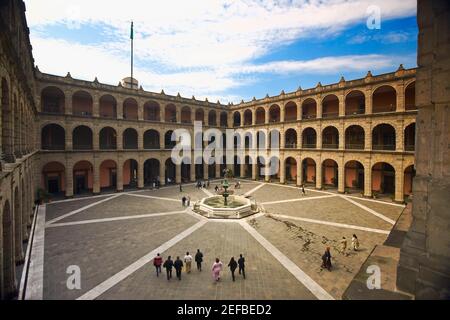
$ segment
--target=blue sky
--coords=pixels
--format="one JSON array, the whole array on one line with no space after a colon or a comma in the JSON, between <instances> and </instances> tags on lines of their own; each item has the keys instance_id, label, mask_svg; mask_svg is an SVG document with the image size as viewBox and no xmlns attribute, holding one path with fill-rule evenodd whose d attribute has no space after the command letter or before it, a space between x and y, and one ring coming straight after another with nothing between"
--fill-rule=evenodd
<instances>
[{"instance_id":1,"label":"blue sky","mask_svg":"<svg viewBox=\"0 0 450 320\"><path fill-rule=\"evenodd\" d=\"M375 1L337 0L285 0L271 1L261 0L223 1L213 0L183 1L173 0L157 1L131 0L124 3L102 0L45 0L37 1L25 0L35 60L41 71L61 75L71 72L72 77L88 80L98 77L99 81L116 85L122 77L129 76L130 43L129 36L130 21L135 20L135 75L146 90L160 92L163 88L166 93L176 95L179 91L182 96L216 101L237 103L242 99L263 98L267 93L271 96L296 90L300 86L304 88L314 87L319 81L323 84L338 82L342 75L347 79L362 78L370 69L374 75L394 71L401 62L406 68L416 67L417 33L415 0L393 1ZM369 29L366 22L380 11L380 29Z\"/></svg>"}]
</instances>

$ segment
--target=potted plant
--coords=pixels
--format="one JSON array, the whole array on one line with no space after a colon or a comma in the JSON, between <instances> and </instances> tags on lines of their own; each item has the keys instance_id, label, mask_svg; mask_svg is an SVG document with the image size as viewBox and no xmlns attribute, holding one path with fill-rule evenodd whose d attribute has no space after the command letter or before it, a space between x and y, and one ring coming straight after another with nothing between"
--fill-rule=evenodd
<instances>
[{"instance_id":1,"label":"potted plant","mask_svg":"<svg viewBox=\"0 0 450 320\"><path fill-rule=\"evenodd\" d=\"M50 198L50 194L45 190L41 188L38 188L37 191L37 200L39 204L42 204L44 202L48 202Z\"/></svg>"}]
</instances>

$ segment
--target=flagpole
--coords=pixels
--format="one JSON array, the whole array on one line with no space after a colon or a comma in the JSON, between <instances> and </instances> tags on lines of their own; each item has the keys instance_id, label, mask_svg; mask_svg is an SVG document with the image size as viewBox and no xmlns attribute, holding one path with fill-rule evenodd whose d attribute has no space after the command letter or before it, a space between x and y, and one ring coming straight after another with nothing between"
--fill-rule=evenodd
<instances>
[{"instance_id":1,"label":"flagpole","mask_svg":"<svg viewBox=\"0 0 450 320\"><path fill-rule=\"evenodd\" d=\"M133 60L134 50L133 43L134 39L133 30L133 20L131 23L131 32L130 36L131 40L131 88L132 90L134 85L133 78Z\"/></svg>"}]
</instances>

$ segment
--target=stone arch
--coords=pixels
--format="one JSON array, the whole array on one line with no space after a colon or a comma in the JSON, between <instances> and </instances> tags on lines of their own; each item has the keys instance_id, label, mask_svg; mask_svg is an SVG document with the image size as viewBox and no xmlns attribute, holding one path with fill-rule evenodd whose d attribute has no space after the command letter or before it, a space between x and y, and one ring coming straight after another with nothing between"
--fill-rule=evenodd
<instances>
[{"instance_id":1,"label":"stone arch","mask_svg":"<svg viewBox=\"0 0 450 320\"><path fill-rule=\"evenodd\" d=\"M256 133L257 137L256 138L257 144L256 144L258 149L265 149L268 147L266 133L264 130L258 130Z\"/></svg>"},{"instance_id":2,"label":"stone arch","mask_svg":"<svg viewBox=\"0 0 450 320\"><path fill-rule=\"evenodd\" d=\"M250 109L246 109L244 112L244 125L252 125L253 117L252 111Z\"/></svg>"},{"instance_id":3,"label":"stone arch","mask_svg":"<svg viewBox=\"0 0 450 320\"><path fill-rule=\"evenodd\" d=\"M227 112L223 111L220 114L220 126L223 127L227 127L228 125L228 117Z\"/></svg>"},{"instance_id":4,"label":"stone arch","mask_svg":"<svg viewBox=\"0 0 450 320\"><path fill-rule=\"evenodd\" d=\"M308 128L303 129L302 134L302 148L313 148L311 149L317 148L317 134L315 129L311 127L306 127Z\"/></svg>"},{"instance_id":5,"label":"stone arch","mask_svg":"<svg viewBox=\"0 0 450 320\"><path fill-rule=\"evenodd\" d=\"M275 104L274 104L270 106L269 111L269 122L272 123L276 123L280 122L281 118L281 110L279 105Z\"/></svg>"},{"instance_id":6,"label":"stone arch","mask_svg":"<svg viewBox=\"0 0 450 320\"><path fill-rule=\"evenodd\" d=\"M415 151L415 140L416 126L415 122L413 122L406 126L404 130L404 150L407 151Z\"/></svg>"},{"instance_id":7,"label":"stone arch","mask_svg":"<svg viewBox=\"0 0 450 320\"><path fill-rule=\"evenodd\" d=\"M345 129L345 149L354 150L363 150L365 147L365 133L364 128L359 125L351 125Z\"/></svg>"},{"instance_id":8,"label":"stone arch","mask_svg":"<svg viewBox=\"0 0 450 320\"><path fill-rule=\"evenodd\" d=\"M338 186L338 163L333 159L327 159L322 162L322 181L323 185L326 185L336 187Z\"/></svg>"},{"instance_id":9,"label":"stone arch","mask_svg":"<svg viewBox=\"0 0 450 320\"><path fill-rule=\"evenodd\" d=\"M128 128L124 130L122 135L123 143L123 149L138 149L138 134L136 129L132 128Z\"/></svg>"},{"instance_id":10,"label":"stone arch","mask_svg":"<svg viewBox=\"0 0 450 320\"><path fill-rule=\"evenodd\" d=\"M359 161L355 160L350 160L345 163L344 174L344 184L345 188L348 188L352 190L356 190L363 191L364 189L364 168L363 164Z\"/></svg>"},{"instance_id":11,"label":"stone arch","mask_svg":"<svg viewBox=\"0 0 450 320\"><path fill-rule=\"evenodd\" d=\"M49 86L44 88L41 92L41 112L45 113L64 114L65 110L65 96L63 91L59 88L55 86Z\"/></svg>"},{"instance_id":12,"label":"stone arch","mask_svg":"<svg viewBox=\"0 0 450 320\"><path fill-rule=\"evenodd\" d=\"M181 110L181 123L191 123L191 110L189 106L183 106Z\"/></svg>"},{"instance_id":13,"label":"stone arch","mask_svg":"<svg viewBox=\"0 0 450 320\"><path fill-rule=\"evenodd\" d=\"M138 120L138 104L136 100L132 98L128 98L123 101L123 119L130 120ZM144 109L144 115L145 113L145 107Z\"/></svg>"},{"instance_id":14,"label":"stone arch","mask_svg":"<svg viewBox=\"0 0 450 320\"><path fill-rule=\"evenodd\" d=\"M174 162L173 162L171 158L168 158L165 162L165 184L172 184L176 183L176 166Z\"/></svg>"},{"instance_id":15,"label":"stone arch","mask_svg":"<svg viewBox=\"0 0 450 320\"><path fill-rule=\"evenodd\" d=\"M391 124L381 123L377 125L372 129L372 150L396 150L396 133L395 129Z\"/></svg>"},{"instance_id":16,"label":"stone arch","mask_svg":"<svg viewBox=\"0 0 450 320\"><path fill-rule=\"evenodd\" d=\"M316 162L313 158L308 157L302 160L302 177L303 179L302 184L304 183L315 184L316 182Z\"/></svg>"},{"instance_id":17,"label":"stone arch","mask_svg":"<svg viewBox=\"0 0 450 320\"><path fill-rule=\"evenodd\" d=\"M0 296L2 300L11 299L16 294L16 290L15 263L14 230L13 214L8 200L6 200L3 206L2 215L2 262L1 260L2 269L0 275L2 275L1 284L0 288L1 292Z\"/></svg>"},{"instance_id":18,"label":"stone arch","mask_svg":"<svg viewBox=\"0 0 450 320\"><path fill-rule=\"evenodd\" d=\"M386 194L395 195L395 168L391 164L384 162L376 162L372 167L372 191L382 194Z\"/></svg>"},{"instance_id":19,"label":"stone arch","mask_svg":"<svg viewBox=\"0 0 450 320\"><path fill-rule=\"evenodd\" d=\"M189 182L191 179L190 170L191 172L191 163L189 158L186 157L182 159L181 168L181 181L184 182ZM173 161L171 159L167 159L166 161L167 163L167 160Z\"/></svg>"},{"instance_id":20,"label":"stone arch","mask_svg":"<svg viewBox=\"0 0 450 320\"><path fill-rule=\"evenodd\" d=\"M93 166L91 162L86 160L81 160L76 163L73 167L73 181L74 185L73 189L75 194L79 194L88 193L92 191L93 187Z\"/></svg>"},{"instance_id":21,"label":"stone arch","mask_svg":"<svg viewBox=\"0 0 450 320\"><path fill-rule=\"evenodd\" d=\"M165 106L165 113L164 111L165 117L165 122L173 122L171 123L177 122L177 109L175 105L171 103Z\"/></svg>"},{"instance_id":22,"label":"stone arch","mask_svg":"<svg viewBox=\"0 0 450 320\"><path fill-rule=\"evenodd\" d=\"M311 98L307 98L307 99L303 101L302 106L302 119L313 119L317 117L317 103L315 99Z\"/></svg>"},{"instance_id":23,"label":"stone arch","mask_svg":"<svg viewBox=\"0 0 450 320\"><path fill-rule=\"evenodd\" d=\"M47 163L42 167L41 174L41 185L45 191L54 196L63 195L65 190L66 182L66 173L65 166L61 163L56 161L52 161Z\"/></svg>"},{"instance_id":24,"label":"stone arch","mask_svg":"<svg viewBox=\"0 0 450 320\"><path fill-rule=\"evenodd\" d=\"M145 130L143 140L144 138L144 149L160 149L160 135L158 131L153 129L150 129L146 131Z\"/></svg>"},{"instance_id":25,"label":"stone arch","mask_svg":"<svg viewBox=\"0 0 450 320\"><path fill-rule=\"evenodd\" d=\"M210 110L208 114L208 125L211 126L215 126L217 125L217 121L216 116L217 118L216 110Z\"/></svg>"},{"instance_id":26,"label":"stone arch","mask_svg":"<svg viewBox=\"0 0 450 320\"><path fill-rule=\"evenodd\" d=\"M345 98L345 115L351 115L364 114L365 112L365 93L360 90L353 90L348 93L347 94Z\"/></svg>"},{"instance_id":27,"label":"stone arch","mask_svg":"<svg viewBox=\"0 0 450 320\"><path fill-rule=\"evenodd\" d=\"M15 159L13 147L14 147L13 140L13 114L11 105L10 94L10 89L7 80L4 78L2 78L1 85L1 114L2 136L2 145L3 161L11 163L15 161Z\"/></svg>"},{"instance_id":28,"label":"stone arch","mask_svg":"<svg viewBox=\"0 0 450 320\"><path fill-rule=\"evenodd\" d=\"M137 160L133 159L127 159L123 164L123 175L122 179L124 188L134 188L137 186L138 172L138 164Z\"/></svg>"},{"instance_id":29,"label":"stone arch","mask_svg":"<svg viewBox=\"0 0 450 320\"><path fill-rule=\"evenodd\" d=\"M405 91L405 110L409 111L410 110L417 110L417 108L415 98L415 81L412 81L406 86Z\"/></svg>"},{"instance_id":30,"label":"stone arch","mask_svg":"<svg viewBox=\"0 0 450 320\"><path fill-rule=\"evenodd\" d=\"M144 120L153 121L160 121L160 106L156 101L150 100L151 101L147 101L144 105Z\"/></svg>"},{"instance_id":31,"label":"stone arch","mask_svg":"<svg viewBox=\"0 0 450 320\"><path fill-rule=\"evenodd\" d=\"M287 121L293 121L297 120L297 105L294 101L290 101L285 105L284 109L285 107L284 119L282 120Z\"/></svg>"},{"instance_id":32,"label":"stone arch","mask_svg":"<svg viewBox=\"0 0 450 320\"><path fill-rule=\"evenodd\" d=\"M296 182L297 178L297 162L295 158L293 157L287 157L285 160L285 181L288 182Z\"/></svg>"},{"instance_id":33,"label":"stone arch","mask_svg":"<svg viewBox=\"0 0 450 320\"><path fill-rule=\"evenodd\" d=\"M264 124L265 122L265 112L266 112L264 108L263 107L259 107L256 109L255 116L255 123L258 124Z\"/></svg>"},{"instance_id":34,"label":"stone arch","mask_svg":"<svg viewBox=\"0 0 450 320\"><path fill-rule=\"evenodd\" d=\"M329 94L322 99L322 117L324 118L335 117L339 116L339 98L334 94Z\"/></svg>"},{"instance_id":35,"label":"stone arch","mask_svg":"<svg viewBox=\"0 0 450 320\"><path fill-rule=\"evenodd\" d=\"M404 195L406 195L408 196L412 194L413 190L413 179L415 176L416 172L414 166L415 165L408 165L404 170L404 186L403 191L404 189Z\"/></svg>"},{"instance_id":36,"label":"stone arch","mask_svg":"<svg viewBox=\"0 0 450 320\"><path fill-rule=\"evenodd\" d=\"M99 135L99 148L102 150L110 150L117 149L117 135L116 130L111 127L104 127L100 130Z\"/></svg>"},{"instance_id":37,"label":"stone arch","mask_svg":"<svg viewBox=\"0 0 450 320\"><path fill-rule=\"evenodd\" d=\"M72 96L72 112L74 115L81 116L92 116L93 112L93 100L92 96L89 92L82 90L77 90Z\"/></svg>"},{"instance_id":38,"label":"stone arch","mask_svg":"<svg viewBox=\"0 0 450 320\"><path fill-rule=\"evenodd\" d=\"M93 148L93 136L92 131L89 127L84 125L80 125L80 126L75 127L72 133L72 140L73 150L92 150Z\"/></svg>"},{"instance_id":39,"label":"stone arch","mask_svg":"<svg viewBox=\"0 0 450 320\"><path fill-rule=\"evenodd\" d=\"M160 166L160 162L158 159L154 158L149 158L151 159L147 159L144 163L144 185L147 186L153 186L153 184L158 184L157 181L161 182L160 180L161 170Z\"/></svg>"},{"instance_id":40,"label":"stone arch","mask_svg":"<svg viewBox=\"0 0 450 320\"><path fill-rule=\"evenodd\" d=\"M57 124L52 123L44 126L41 130L41 150L65 150L65 129L61 126Z\"/></svg>"},{"instance_id":41,"label":"stone arch","mask_svg":"<svg viewBox=\"0 0 450 320\"><path fill-rule=\"evenodd\" d=\"M14 220L15 248L15 258L16 264L22 264L24 258L23 249L23 245L22 240L23 242L22 215L22 207L20 194L18 185L14 189L14 196L13 200L14 204L14 209L13 216Z\"/></svg>"},{"instance_id":42,"label":"stone arch","mask_svg":"<svg viewBox=\"0 0 450 320\"><path fill-rule=\"evenodd\" d=\"M322 148L327 149L338 149L339 147L339 131L336 127L332 126L328 126L323 129L322 134Z\"/></svg>"},{"instance_id":43,"label":"stone arch","mask_svg":"<svg viewBox=\"0 0 450 320\"><path fill-rule=\"evenodd\" d=\"M172 141L172 138L173 130L169 130L165 133L164 140L164 149L171 149L176 146L176 141Z\"/></svg>"},{"instance_id":44,"label":"stone arch","mask_svg":"<svg viewBox=\"0 0 450 320\"><path fill-rule=\"evenodd\" d=\"M290 128L285 131L285 148L293 148L293 149L297 148L297 132L295 129L291 128Z\"/></svg>"},{"instance_id":45,"label":"stone arch","mask_svg":"<svg viewBox=\"0 0 450 320\"><path fill-rule=\"evenodd\" d=\"M279 149L281 145L280 141L281 137L280 130L276 129L273 129L269 131L268 144L269 142L269 148L274 148Z\"/></svg>"},{"instance_id":46,"label":"stone arch","mask_svg":"<svg viewBox=\"0 0 450 320\"><path fill-rule=\"evenodd\" d=\"M202 108L197 108L195 111L195 121L199 121L203 123L201 124L205 124L205 120L204 111Z\"/></svg>"},{"instance_id":47,"label":"stone arch","mask_svg":"<svg viewBox=\"0 0 450 320\"><path fill-rule=\"evenodd\" d=\"M117 102L115 98L111 95L108 94L101 96L99 102L99 113L100 117L105 118L117 118Z\"/></svg>"},{"instance_id":48,"label":"stone arch","mask_svg":"<svg viewBox=\"0 0 450 320\"><path fill-rule=\"evenodd\" d=\"M233 114L233 126L236 127L241 125L241 115L239 111L235 111Z\"/></svg>"},{"instance_id":49,"label":"stone arch","mask_svg":"<svg viewBox=\"0 0 450 320\"><path fill-rule=\"evenodd\" d=\"M395 88L389 85L381 85L374 90L372 94L372 113L392 112L396 111L397 98L397 94Z\"/></svg>"},{"instance_id":50,"label":"stone arch","mask_svg":"<svg viewBox=\"0 0 450 320\"><path fill-rule=\"evenodd\" d=\"M107 190L115 190L117 187L117 164L114 160L108 159L103 161L102 161L99 167L100 190L102 191Z\"/></svg>"}]
</instances>

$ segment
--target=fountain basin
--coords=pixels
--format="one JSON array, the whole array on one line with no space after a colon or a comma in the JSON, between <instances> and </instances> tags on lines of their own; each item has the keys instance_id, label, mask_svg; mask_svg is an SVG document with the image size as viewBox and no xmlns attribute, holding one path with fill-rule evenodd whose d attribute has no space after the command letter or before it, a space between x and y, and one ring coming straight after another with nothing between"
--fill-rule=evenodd
<instances>
[{"instance_id":1,"label":"fountain basin","mask_svg":"<svg viewBox=\"0 0 450 320\"><path fill-rule=\"evenodd\" d=\"M209 218L232 219L238 219L246 217L255 213L258 211L256 204L249 199L242 196L230 195L227 199L228 204L226 207L225 205L223 196L219 195L215 195L210 197L204 198L197 203L194 208L197 212Z\"/></svg>"}]
</instances>

